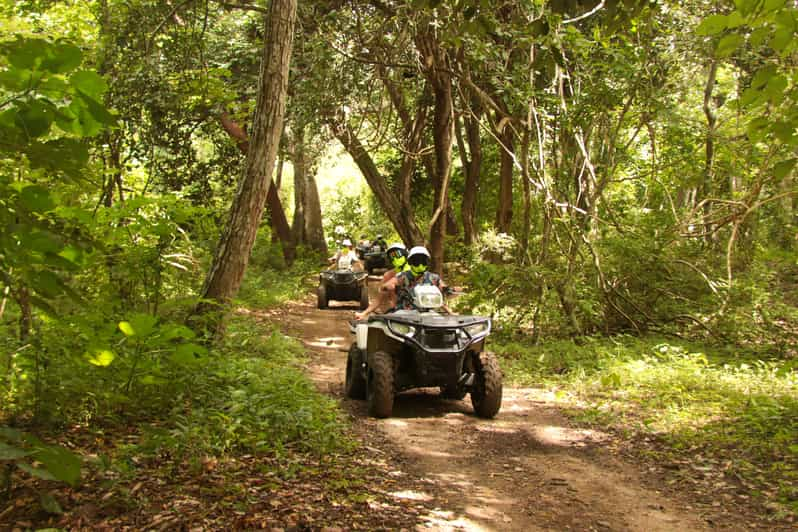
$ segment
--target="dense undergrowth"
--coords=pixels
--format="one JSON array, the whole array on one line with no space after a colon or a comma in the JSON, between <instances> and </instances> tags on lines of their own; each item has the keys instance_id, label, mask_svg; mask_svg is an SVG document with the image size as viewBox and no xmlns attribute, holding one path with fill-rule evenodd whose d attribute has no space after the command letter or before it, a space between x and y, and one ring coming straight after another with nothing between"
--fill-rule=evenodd
<instances>
[{"instance_id":1,"label":"dense undergrowth","mask_svg":"<svg viewBox=\"0 0 798 532\"><path fill-rule=\"evenodd\" d=\"M495 340L491 348L501 355L503 368L509 383L550 387L575 420L604 429L613 429L634 440L650 438L659 443L652 447L640 447L640 452L660 462L677 462L686 457L704 471L721 473L730 483L741 483L750 493L781 504L776 512L798 512L798 377L794 362L777 359L763 360L759 356L734 349L726 349L655 337L616 336L611 338L590 338L577 344L569 340L551 341L535 346L521 341ZM721 481L716 487L719 496L731 485Z\"/></svg>"},{"instance_id":2,"label":"dense undergrowth","mask_svg":"<svg viewBox=\"0 0 798 532\"><path fill-rule=\"evenodd\" d=\"M87 478L134 477L142 467L159 467L159 462L173 468L199 470L210 458L257 453L292 462L298 454L324 455L349 446L335 401L317 392L301 369L303 351L299 343L254 321L249 315L235 312L227 322L225 335L211 346L200 341L191 330L163 316L133 312L119 322L103 319L107 326L97 328L96 313L77 313L66 319L40 322L35 344L16 345L0 357L5 374L1 384L0 424L7 428L0 435L0 459L9 464L21 459L19 468L7 475L0 497L16 497L25 492L41 489L32 477L78 484L81 470ZM250 297L245 290L240 304L277 304L296 296L313 259L287 270L252 269ZM56 513L61 510L47 491L41 491L43 506ZM110 445L97 449L82 448L85 438L107 440ZM57 464L58 458L69 457L72 464L67 472ZM164 305L168 316L178 314ZM268 302L258 295L268 291Z\"/></svg>"}]
</instances>

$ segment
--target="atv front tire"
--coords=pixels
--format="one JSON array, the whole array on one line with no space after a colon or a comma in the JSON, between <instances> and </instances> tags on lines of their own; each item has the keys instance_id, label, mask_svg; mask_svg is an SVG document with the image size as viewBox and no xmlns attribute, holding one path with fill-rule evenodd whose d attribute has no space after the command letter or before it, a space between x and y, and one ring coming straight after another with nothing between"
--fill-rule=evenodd
<instances>
[{"instance_id":1,"label":"atv front tire","mask_svg":"<svg viewBox=\"0 0 798 532\"><path fill-rule=\"evenodd\" d=\"M368 285L364 284L361 289L360 298L360 310L365 310L369 305L369 296Z\"/></svg>"},{"instance_id":2,"label":"atv front tire","mask_svg":"<svg viewBox=\"0 0 798 532\"><path fill-rule=\"evenodd\" d=\"M390 355L382 351L377 351L372 355L372 359L369 368L367 384L367 392L368 410L370 415L381 418L389 417L392 413L394 398L394 387L393 360Z\"/></svg>"},{"instance_id":3,"label":"atv front tire","mask_svg":"<svg viewBox=\"0 0 798 532\"><path fill-rule=\"evenodd\" d=\"M350 398L362 400L366 398L366 380L362 374L363 354L354 342L349 350L347 361L345 383L345 395Z\"/></svg>"},{"instance_id":4,"label":"atv front tire","mask_svg":"<svg viewBox=\"0 0 798 532\"><path fill-rule=\"evenodd\" d=\"M328 302L327 293L325 285L320 284L317 289L317 305L319 309L326 309L328 306Z\"/></svg>"},{"instance_id":5,"label":"atv front tire","mask_svg":"<svg viewBox=\"0 0 798 532\"><path fill-rule=\"evenodd\" d=\"M479 360L475 360L477 368L474 385L474 388L471 392L471 399L475 412L479 417L488 418L493 418L498 412L501 406L502 396L502 376L496 358L492 353L479 353Z\"/></svg>"}]
</instances>

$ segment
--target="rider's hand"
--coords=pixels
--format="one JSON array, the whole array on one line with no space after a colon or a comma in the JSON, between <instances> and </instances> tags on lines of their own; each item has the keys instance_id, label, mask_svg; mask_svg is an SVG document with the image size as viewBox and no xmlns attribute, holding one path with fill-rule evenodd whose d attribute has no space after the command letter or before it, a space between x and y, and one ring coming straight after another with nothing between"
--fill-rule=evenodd
<instances>
[{"instance_id":1,"label":"rider's hand","mask_svg":"<svg viewBox=\"0 0 798 532\"><path fill-rule=\"evenodd\" d=\"M365 312L355 312L355 319L359 321L360 320L364 319L367 315Z\"/></svg>"}]
</instances>

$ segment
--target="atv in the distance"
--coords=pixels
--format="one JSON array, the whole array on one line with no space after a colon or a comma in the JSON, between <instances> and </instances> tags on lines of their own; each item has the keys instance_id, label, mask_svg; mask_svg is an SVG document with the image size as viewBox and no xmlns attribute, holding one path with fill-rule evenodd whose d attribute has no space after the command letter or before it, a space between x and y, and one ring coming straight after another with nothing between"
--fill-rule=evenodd
<instances>
[{"instance_id":1,"label":"atv in the distance","mask_svg":"<svg viewBox=\"0 0 798 532\"><path fill-rule=\"evenodd\" d=\"M352 331L356 337L349 350L346 370L345 393L350 398L367 400L369 413L376 417L389 417L392 413L395 394L404 390L421 387L439 387L446 398L461 399L469 392L476 415L490 419L498 413L502 398L502 375L495 356L484 351L484 343L491 330L491 321L487 317L448 315L437 312L443 305L443 298L437 287L421 285L414 288L414 302L420 310L403 310L388 314L370 316L368 321L353 322Z\"/></svg>"},{"instance_id":2,"label":"atv in the distance","mask_svg":"<svg viewBox=\"0 0 798 532\"><path fill-rule=\"evenodd\" d=\"M386 269L390 267L389 259L388 259L386 251L387 246L377 242L364 246L358 246L357 251L358 255L363 262L365 270L371 275L375 269Z\"/></svg>"},{"instance_id":3,"label":"atv in the distance","mask_svg":"<svg viewBox=\"0 0 798 532\"><path fill-rule=\"evenodd\" d=\"M327 309L331 300L342 301L358 301L360 310L366 309L369 303L369 299L367 282L368 272L354 271L347 269L321 271L319 278L319 284L317 288L317 303L319 309Z\"/></svg>"}]
</instances>

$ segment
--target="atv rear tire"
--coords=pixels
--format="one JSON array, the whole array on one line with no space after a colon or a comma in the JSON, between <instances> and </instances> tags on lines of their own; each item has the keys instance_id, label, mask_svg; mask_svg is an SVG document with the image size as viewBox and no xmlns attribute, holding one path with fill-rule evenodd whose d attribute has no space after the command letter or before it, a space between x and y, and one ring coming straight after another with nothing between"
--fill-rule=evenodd
<instances>
[{"instance_id":1,"label":"atv rear tire","mask_svg":"<svg viewBox=\"0 0 798 532\"><path fill-rule=\"evenodd\" d=\"M326 309L328 306L328 300L327 296L326 287L322 284L320 284L317 289L317 305L319 309Z\"/></svg>"},{"instance_id":2,"label":"atv rear tire","mask_svg":"<svg viewBox=\"0 0 798 532\"><path fill-rule=\"evenodd\" d=\"M382 351L378 351L373 354L369 368L367 386L367 392L368 410L370 415L381 418L389 417L392 413L394 398L394 383L393 360L390 355Z\"/></svg>"},{"instance_id":3,"label":"atv rear tire","mask_svg":"<svg viewBox=\"0 0 798 532\"><path fill-rule=\"evenodd\" d=\"M492 353L479 353L479 359L475 360L477 368L475 379L474 388L471 392L471 399L475 412L479 417L488 418L493 418L498 412L501 406L502 396L502 376L496 358Z\"/></svg>"},{"instance_id":4,"label":"atv rear tire","mask_svg":"<svg viewBox=\"0 0 798 532\"><path fill-rule=\"evenodd\" d=\"M360 298L360 310L365 310L369 305L369 294L368 285L364 284L361 289Z\"/></svg>"},{"instance_id":5,"label":"atv rear tire","mask_svg":"<svg viewBox=\"0 0 798 532\"><path fill-rule=\"evenodd\" d=\"M366 381L362 373L363 354L354 342L349 350L347 361L345 383L345 395L350 398L362 400L366 398Z\"/></svg>"}]
</instances>

